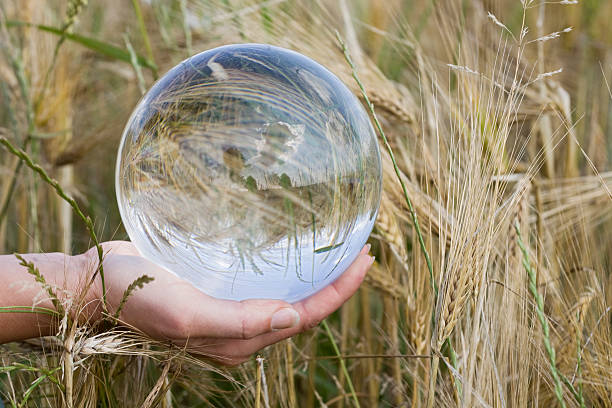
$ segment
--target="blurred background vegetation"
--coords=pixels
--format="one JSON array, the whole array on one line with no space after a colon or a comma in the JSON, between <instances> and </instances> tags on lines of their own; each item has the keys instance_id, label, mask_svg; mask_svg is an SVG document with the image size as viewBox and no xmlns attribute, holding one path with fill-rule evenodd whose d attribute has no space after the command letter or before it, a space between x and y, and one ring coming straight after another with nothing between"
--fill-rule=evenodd
<instances>
[{"instance_id":1,"label":"blurred background vegetation","mask_svg":"<svg viewBox=\"0 0 612 408\"><path fill-rule=\"evenodd\" d=\"M384 192L380 215L371 239L377 262L357 295L329 320L331 336L319 328L263 352L264 359L229 371L215 368L162 344L138 342L127 332L82 329L79 335L88 360L75 368L74 406L351 406L358 402L363 406L612 406L612 175L609 163L612 156L612 4L605 0L556 1L504 0L264 0L105 0L3 0L0 4L0 135L27 151L91 216L101 240L126 239L114 198L114 168L119 139L134 105L157 78L189 55L227 43L246 42L271 43L304 53L331 69L364 100L336 38L335 29L345 41L399 164L397 175L385 150ZM93 245L85 228L56 194L13 155L0 150L0 253L42 251L82 252ZM15 406L59 406L67 403L64 374L56 374L64 337L2 346L1 396ZM407 187L432 264L429 268L398 180L398 174ZM336 340L349 376L342 370L331 340Z\"/></svg>"}]
</instances>

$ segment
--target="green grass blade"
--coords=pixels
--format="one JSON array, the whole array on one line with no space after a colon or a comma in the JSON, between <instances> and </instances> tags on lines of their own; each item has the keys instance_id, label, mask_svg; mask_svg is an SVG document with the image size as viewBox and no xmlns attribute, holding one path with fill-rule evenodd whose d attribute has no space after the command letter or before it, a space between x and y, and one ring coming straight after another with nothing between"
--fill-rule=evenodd
<instances>
[{"instance_id":1,"label":"green grass blade","mask_svg":"<svg viewBox=\"0 0 612 408\"><path fill-rule=\"evenodd\" d=\"M23 396L22 403L21 401L20 407L27 406L26 404L32 393L46 378L60 369L60 367L56 367L56 368L42 375L35 380L25 392Z\"/></svg>"},{"instance_id":2,"label":"green grass blade","mask_svg":"<svg viewBox=\"0 0 612 408\"><path fill-rule=\"evenodd\" d=\"M126 50L105 42L92 38L77 34L64 32L59 28L20 21L8 20L6 26L11 27L25 26L37 28L42 31L65 37L66 39L79 44L102 55L128 63L131 63L132 59L130 53ZM154 62L142 56L137 55L136 59L139 65L148 68L154 73L158 70Z\"/></svg>"},{"instance_id":3,"label":"green grass blade","mask_svg":"<svg viewBox=\"0 0 612 408\"><path fill-rule=\"evenodd\" d=\"M140 32L146 49L147 57L150 61L154 61L153 54L151 44L147 31L140 5L140 0L132 0L132 4L136 15L139 27Z\"/></svg>"},{"instance_id":4,"label":"green grass blade","mask_svg":"<svg viewBox=\"0 0 612 408\"><path fill-rule=\"evenodd\" d=\"M0 313L26 313L45 314L53 316L61 316L57 311L50 309L41 307L19 306L2 306L0 309Z\"/></svg>"}]
</instances>

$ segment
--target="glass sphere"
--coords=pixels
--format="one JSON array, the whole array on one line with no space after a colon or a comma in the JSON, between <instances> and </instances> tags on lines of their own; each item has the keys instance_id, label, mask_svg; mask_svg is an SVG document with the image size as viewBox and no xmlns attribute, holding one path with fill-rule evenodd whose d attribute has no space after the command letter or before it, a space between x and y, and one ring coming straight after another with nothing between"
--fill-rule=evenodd
<instances>
[{"instance_id":1,"label":"glass sphere","mask_svg":"<svg viewBox=\"0 0 612 408\"><path fill-rule=\"evenodd\" d=\"M306 298L337 279L357 256L371 232L380 203L382 178L380 154L375 134L366 112L359 101L339 79L321 65L298 53L269 45L240 44L219 47L191 57L172 69L152 87L137 105L124 131L119 151L116 175L116 193L123 222L131 239L143 256L186 280L207 294L219 298L238 300L253 298L280 299L293 302Z\"/></svg>"}]
</instances>

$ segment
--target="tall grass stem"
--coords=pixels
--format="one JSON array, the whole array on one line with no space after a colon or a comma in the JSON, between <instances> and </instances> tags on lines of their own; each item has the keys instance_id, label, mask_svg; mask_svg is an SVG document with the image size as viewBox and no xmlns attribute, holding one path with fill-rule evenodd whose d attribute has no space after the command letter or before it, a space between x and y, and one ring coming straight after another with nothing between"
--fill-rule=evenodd
<instances>
[{"instance_id":1,"label":"tall grass stem","mask_svg":"<svg viewBox=\"0 0 612 408\"><path fill-rule=\"evenodd\" d=\"M68 202L78 216L85 224L91 238L97 250L99 265L91 279L93 281L99 272L102 285L102 306L105 313L107 311L106 290L103 267L103 250L97 237L93 223L90 217L85 215L81 210L75 200L67 195L57 181L51 178L45 170L40 166L32 161L29 155L24 151L14 146L7 138L0 136L0 143L11 153L16 156L35 172L48 184L55 190L58 195Z\"/></svg>"},{"instance_id":2,"label":"tall grass stem","mask_svg":"<svg viewBox=\"0 0 612 408\"><path fill-rule=\"evenodd\" d=\"M132 0L132 4L135 12L138 23L139 28L145 47L147 57L150 61L154 61L152 49L151 44L144 20L142 12L140 5L140 0ZM157 75L156 69L152 71L155 78Z\"/></svg>"},{"instance_id":3,"label":"tall grass stem","mask_svg":"<svg viewBox=\"0 0 612 408\"><path fill-rule=\"evenodd\" d=\"M332 332L326 320L323 320L321 324L325 330L328 337L336 354L339 358L340 364L348 385L352 397L356 408L360 408L360 404L358 399L350 376L344 360L337 345Z\"/></svg>"},{"instance_id":4,"label":"tall grass stem","mask_svg":"<svg viewBox=\"0 0 612 408\"><path fill-rule=\"evenodd\" d=\"M536 311L542 327L543 333L543 342L550 361L550 368L554 383L554 392L559 404L563 408L566 406L563 398L563 390L559 373L556 364L556 355L555 350L550 340L550 331L548 321L545 315L543 298L539 293L537 289L536 274L531 266L528 252L522 238L518 222L515 222L515 228L517 235L517 240L523 256L522 263L529 278L529 289L536 302Z\"/></svg>"}]
</instances>

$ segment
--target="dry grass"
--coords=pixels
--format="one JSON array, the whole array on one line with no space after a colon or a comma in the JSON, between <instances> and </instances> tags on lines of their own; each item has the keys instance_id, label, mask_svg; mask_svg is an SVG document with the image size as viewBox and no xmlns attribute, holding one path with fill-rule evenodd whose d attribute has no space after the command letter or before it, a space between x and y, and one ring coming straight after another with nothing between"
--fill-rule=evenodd
<instances>
[{"instance_id":1,"label":"dry grass","mask_svg":"<svg viewBox=\"0 0 612 408\"><path fill-rule=\"evenodd\" d=\"M612 407L612 175L608 158L612 150L612 29L612 7L604 1L558 2L413 1L408 5L370 0L302 2L292 1L141 1L140 20L129 2L6 1L0 6L0 131L14 144L20 146L92 214L99 239L124 238L114 200L112 167L121 130L140 95L138 76L150 87L157 73L133 59L116 60L71 41L31 27L6 24L18 20L58 27L125 48L125 32L135 52L154 58L161 74L191 53L232 42L265 42L294 49L324 64L361 96L334 32L340 31L397 160L399 176L413 205L426 251L431 257L432 275L389 153L383 150L383 202L370 242L377 261L358 294L327 322L347 368L345 373L327 335L319 328L262 351L261 358L231 370L216 368L177 349L121 328L89 327L61 317L57 336L1 346L0 392L7 405L48 407L193 406L355 406L348 384L352 383L361 406L543 406L589 407ZM52 190L6 151L0 151L0 210L0 251L86 250L91 236L67 212ZM69 302L59 305L69 313L82 306Z\"/></svg>"}]
</instances>

